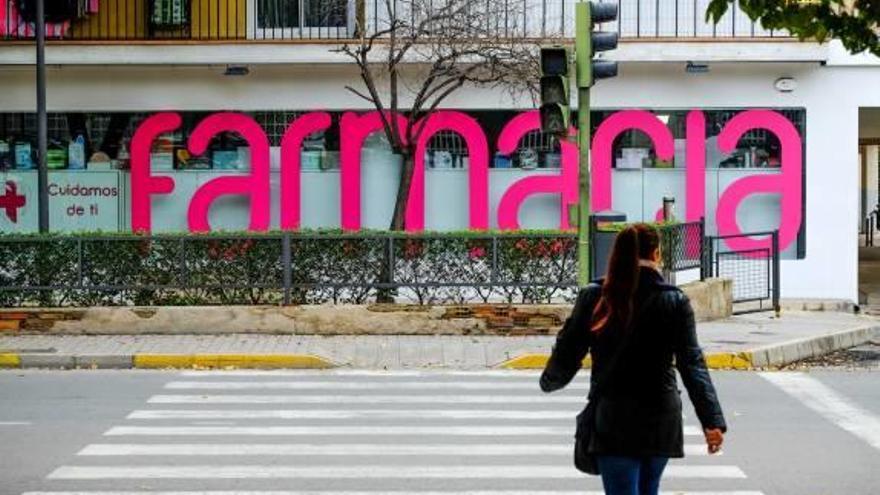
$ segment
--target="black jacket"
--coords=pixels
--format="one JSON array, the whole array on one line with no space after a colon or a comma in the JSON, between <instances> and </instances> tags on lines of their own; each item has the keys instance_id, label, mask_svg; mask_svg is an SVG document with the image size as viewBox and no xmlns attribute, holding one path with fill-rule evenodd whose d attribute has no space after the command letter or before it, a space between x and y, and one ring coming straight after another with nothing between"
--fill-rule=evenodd
<instances>
[{"instance_id":1,"label":"black jacket","mask_svg":"<svg viewBox=\"0 0 880 495\"><path fill-rule=\"evenodd\" d=\"M673 367L678 369L703 428L719 428L726 432L726 423L697 340L693 310L686 295L675 287L667 284L655 269L644 267L640 270L639 283L635 298L633 333L626 348L619 358L612 376L608 377L596 407L596 423L590 451L596 454L639 456L683 457L683 434L681 400ZM592 355L591 387L605 372L609 362L621 343L623 329L610 325L597 334L589 330L591 315L601 293L601 284L593 283L580 291L572 313L557 336L552 354L540 379L542 391L549 392L563 388L573 379L587 353Z\"/></svg>"}]
</instances>

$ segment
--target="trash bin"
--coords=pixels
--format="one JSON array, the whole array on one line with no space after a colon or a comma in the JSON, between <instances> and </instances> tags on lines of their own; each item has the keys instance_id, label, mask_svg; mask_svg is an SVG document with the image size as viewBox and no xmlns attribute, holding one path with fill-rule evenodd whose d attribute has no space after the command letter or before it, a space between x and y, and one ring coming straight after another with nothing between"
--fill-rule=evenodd
<instances>
[{"instance_id":1,"label":"trash bin","mask_svg":"<svg viewBox=\"0 0 880 495\"><path fill-rule=\"evenodd\" d=\"M590 230L591 236L590 257L591 261L590 280L605 276L609 259L618 230L609 229L606 224L626 222L627 218L625 213L612 210L604 210L596 213L590 216L591 222L591 226Z\"/></svg>"}]
</instances>

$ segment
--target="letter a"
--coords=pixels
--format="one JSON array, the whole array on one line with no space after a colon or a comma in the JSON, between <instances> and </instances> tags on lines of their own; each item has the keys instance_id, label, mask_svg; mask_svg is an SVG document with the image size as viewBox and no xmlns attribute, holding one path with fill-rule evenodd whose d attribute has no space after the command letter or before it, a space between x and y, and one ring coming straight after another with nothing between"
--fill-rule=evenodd
<instances>
[{"instance_id":1,"label":"letter a","mask_svg":"<svg viewBox=\"0 0 880 495\"><path fill-rule=\"evenodd\" d=\"M730 153L735 149L739 140L747 131L755 129L765 129L774 133L781 142L781 173L769 175L756 175L742 178L729 185L719 199L716 212L716 221L720 235L742 235L736 217L737 209L743 200L750 195L777 193L781 195L781 214L779 232L779 249L783 250L796 240L802 219L801 209L802 193L802 141L795 126L784 116L772 110L750 110L738 114L729 121L718 137L718 146L723 153ZM729 247L736 250L757 250L769 248L772 240L768 237L761 239L753 239L745 237L725 239Z\"/></svg>"},{"instance_id":2,"label":"letter a","mask_svg":"<svg viewBox=\"0 0 880 495\"><path fill-rule=\"evenodd\" d=\"M562 229L570 229L566 212L568 204L577 203L578 159L576 146L567 141L560 141L562 156L562 166L560 175L536 175L520 179L509 187L499 202L497 215L499 230L519 230L518 214L520 206L530 195L539 194L556 193L561 195L560 224ZM540 115L538 111L529 111L517 115L503 129L498 139L498 149L501 154L510 155L517 149L519 142L528 132L540 129Z\"/></svg>"},{"instance_id":3,"label":"letter a","mask_svg":"<svg viewBox=\"0 0 880 495\"><path fill-rule=\"evenodd\" d=\"M209 232L208 212L211 204L217 197L228 194L239 195L246 195L250 197L250 214L249 231L267 231L270 223L269 143L267 137L257 122L247 115L235 113L219 113L210 116L200 122L190 136L189 151L195 155L200 155L205 152L212 138L220 132L237 132L248 142L251 154L251 170L249 176L229 176L212 179L200 187L194 195L189 206L188 221L190 232Z\"/></svg>"}]
</instances>

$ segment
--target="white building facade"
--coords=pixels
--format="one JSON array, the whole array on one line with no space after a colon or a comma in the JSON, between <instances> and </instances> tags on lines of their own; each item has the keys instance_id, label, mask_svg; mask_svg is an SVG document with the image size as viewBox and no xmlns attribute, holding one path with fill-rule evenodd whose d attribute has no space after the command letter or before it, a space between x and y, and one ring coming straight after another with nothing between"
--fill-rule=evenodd
<instances>
[{"instance_id":1,"label":"white building facade","mask_svg":"<svg viewBox=\"0 0 880 495\"><path fill-rule=\"evenodd\" d=\"M215 17L198 1L182 2L190 12L176 29L151 30L152 13L130 20L143 1L111 0L99 4L96 11L59 28L47 51L50 130L53 170L50 174L51 228L59 231L132 230L131 175L124 164L132 158L132 137L148 117L168 111L181 116L179 128L154 140L149 156L153 174L174 178L174 192L151 197L151 231L186 231L188 206L197 189L220 175L247 175L254 146L227 132L213 139L203 157L181 152L192 131L205 119L220 112L246 115L258 123L269 141L271 230L282 226L281 139L292 122L310 112L327 112L331 127L302 142L299 228L339 228L344 222L340 153L352 131L341 123L343 115L371 112L371 106L344 88L361 84L355 67L331 49L355 33L356 20L382 18L377 2L335 2L338 15L331 21L310 21L310 0L223 0ZM703 22L706 0L620 0L620 22L621 44L608 58L620 61L620 76L597 84L592 93L596 127L621 111L648 111L668 128L673 156L664 156L643 133L629 130L612 140L610 208L627 214L628 220L653 220L664 196L676 198L675 216L694 219L688 180L688 118L694 110L702 112L704 141L703 213L709 233L729 233L718 221L718 201L735 182L749 177L782 175L787 141L768 129L747 129L730 152L722 152L717 139L731 120L746 112L769 110L789 123L799 138L797 222L794 235L782 244L781 286L783 297L858 300L858 231L863 219L878 202L880 110L880 63L870 55L851 56L836 43L804 43L758 28L737 10L715 27ZM36 231L35 171L28 169L28 152L33 162L35 93L33 44L20 20L9 18L17 0L1 0L7 7L0 39L0 165L7 198L0 209L0 231ZM524 134L514 151L499 150L499 137L519 115L535 110L532 100L497 89L463 88L445 103L444 110L464 113L480 125L488 147L488 227L499 228L499 204L517 182L537 175L563 176L559 143L535 131ZM460 135L445 131L433 137L426 151L424 229L445 231L469 228L470 150ZM385 228L390 221L399 165L377 133L361 146L360 228ZM572 36L572 1L531 1L530 13L511 35L556 40ZM735 221L742 232L762 232L780 227L789 189L749 193L734 210ZM564 192L549 191L530 195L517 209L520 228L561 228ZM213 230L247 229L251 207L247 196L226 196L213 203L207 217ZM290 10L268 22L264 11L283 5ZM226 75L228 66L245 67L247 75Z\"/></svg>"}]
</instances>

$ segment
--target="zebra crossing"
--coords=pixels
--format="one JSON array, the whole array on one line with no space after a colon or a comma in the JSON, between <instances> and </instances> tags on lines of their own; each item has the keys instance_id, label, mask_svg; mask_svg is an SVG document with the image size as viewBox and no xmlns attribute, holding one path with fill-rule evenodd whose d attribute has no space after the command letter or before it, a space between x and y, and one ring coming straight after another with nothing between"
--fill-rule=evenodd
<instances>
[{"instance_id":1,"label":"zebra crossing","mask_svg":"<svg viewBox=\"0 0 880 495\"><path fill-rule=\"evenodd\" d=\"M144 404L104 432L100 440L85 446L67 462L47 475L44 490L24 493L30 495L565 495L602 493L600 479L580 474L572 465L574 417L583 407L588 378L581 376L568 389L548 395L539 391L535 372L365 372L350 371L190 371L178 373ZM681 495L763 495L740 467L729 462L725 455L707 456L700 429L691 417L685 419L686 459L671 461L664 476L663 493Z\"/></svg>"}]
</instances>

